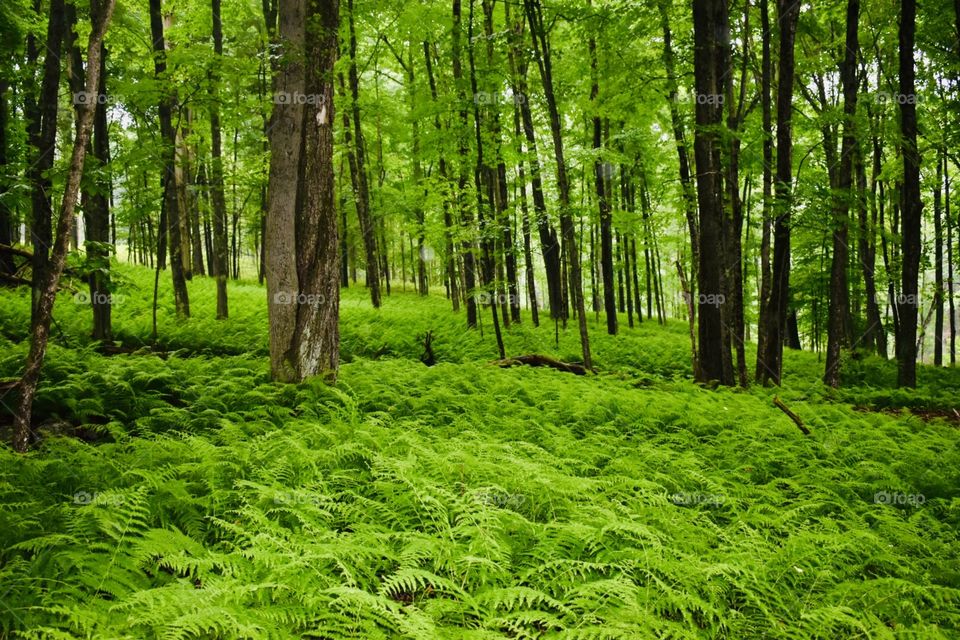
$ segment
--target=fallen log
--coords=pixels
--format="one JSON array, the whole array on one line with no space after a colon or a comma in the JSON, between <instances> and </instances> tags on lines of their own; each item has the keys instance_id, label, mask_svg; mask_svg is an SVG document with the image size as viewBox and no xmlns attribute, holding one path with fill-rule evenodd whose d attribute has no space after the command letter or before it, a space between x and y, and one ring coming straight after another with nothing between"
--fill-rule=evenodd
<instances>
[{"instance_id":1,"label":"fallen log","mask_svg":"<svg viewBox=\"0 0 960 640\"><path fill-rule=\"evenodd\" d=\"M495 361L497 365L503 368L519 366L546 367L576 375L585 375L592 370L586 368L584 365L576 363L566 363L545 355L538 354L525 355L507 358Z\"/></svg>"},{"instance_id":2,"label":"fallen log","mask_svg":"<svg viewBox=\"0 0 960 640\"><path fill-rule=\"evenodd\" d=\"M775 396L773 401L775 406L776 406L790 418L805 435L810 436L811 432L804 424L801 418L791 410L780 400L778 396Z\"/></svg>"}]
</instances>

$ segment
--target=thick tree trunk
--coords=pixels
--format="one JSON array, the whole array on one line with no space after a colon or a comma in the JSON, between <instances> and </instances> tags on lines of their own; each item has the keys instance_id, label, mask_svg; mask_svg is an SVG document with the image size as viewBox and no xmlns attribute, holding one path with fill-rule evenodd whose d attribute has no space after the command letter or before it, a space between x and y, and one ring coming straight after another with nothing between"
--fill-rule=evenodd
<instances>
[{"instance_id":1,"label":"thick tree trunk","mask_svg":"<svg viewBox=\"0 0 960 640\"><path fill-rule=\"evenodd\" d=\"M726 340L720 307L723 301L723 270L725 262L723 251L723 210L720 127L722 123L728 35L728 9L724 0L695 0L693 6L695 48L694 53L696 108L695 154L696 158L700 238L698 276L698 312L699 382L718 381L723 384L733 384L732 378L724 368L725 352L729 355L729 344Z\"/></svg>"},{"instance_id":2,"label":"thick tree trunk","mask_svg":"<svg viewBox=\"0 0 960 640\"><path fill-rule=\"evenodd\" d=\"M31 329L30 347L21 379L18 384L19 399L14 420L12 445L15 451L24 452L28 449L31 435L32 407L45 355L54 306L60 278L64 268L74 221L74 215L87 147L93 125L95 107L93 101L85 100L77 104L78 125L59 213L55 242L50 257L49 266L39 278L40 292L35 319ZM99 0L93 12L93 27L88 41L87 58L88 70L84 91L88 96L95 95L99 87L100 61L103 38L114 9L114 0Z\"/></svg>"},{"instance_id":3,"label":"thick tree trunk","mask_svg":"<svg viewBox=\"0 0 960 640\"><path fill-rule=\"evenodd\" d=\"M901 292L897 302L899 321L899 333L897 337L898 386L911 388L916 386L916 335L918 322L919 300L918 280L920 267L921 243L922 205L920 194L919 153L917 145L917 125L914 60L916 5L916 0L902 0L899 36L899 101L901 118L901 153L903 160L903 182L901 194L902 212L901 228L902 246Z\"/></svg>"},{"instance_id":4,"label":"thick tree trunk","mask_svg":"<svg viewBox=\"0 0 960 640\"><path fill-rule=\"evenodd\" d=\"M281 47L287 52L275 78L275 105L270 135L271 158L267 228L265 237L270 328L271 369L275 380L293 382L319 374L335 381L339 357L339 269L337 215L334 194L333 161L333 69L337 54L338 2L316 0L282 0L279 13ZM303 101L288 99L297 94L311 98Z\"/></svg>"},{"instance_id":5,"label":"thick tree trunk","mask_svg":"<svg viewBox=\"0 0 960 640\"><path fill-rule=\"evenodd\" d=\"M211 110L210 114L211 128L211 192L213 227L213 254L211 274L216 278L217 292L217 319L224 319L228 317L227 279L228 275L227 218L224 187L219 100L219 65L222 61L223 49L223 40L221 14L221 0L211 0L212 12L212 33L214 44L215 60L211 77Z\"/></svg>"}]
</instances>

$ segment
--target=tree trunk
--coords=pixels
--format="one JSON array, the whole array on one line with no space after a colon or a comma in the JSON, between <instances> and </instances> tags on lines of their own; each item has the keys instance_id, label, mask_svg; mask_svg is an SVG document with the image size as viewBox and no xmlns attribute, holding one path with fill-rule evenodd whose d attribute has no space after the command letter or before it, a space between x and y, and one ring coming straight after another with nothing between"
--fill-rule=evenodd
<instances>
[{"instance_id":1,"label":"tree trunk","mask_svg":"<svg viewBox=\"0 0 960 640\"><path fill-rule=\"evenodd\" d=\"M14 418L12 447L18 452L27 452L32 432L32 407L46 351L55 300L61 275L64 268L74 221L74 212L83 171L83 167L94 118L94 104L89 99L77 103L78 125L58 218L56 238L50 257L49 266L39 278L40 295L36 309L35 321L31 329L30 347L21 379L18 384L19 400ZM98 89L101 66L100 60L103 38L114 9L114 0L100 0L93 11L93 27L89 37L87 53L88 71L84 90L88 96L95 95Z\"/></svg>"},{"instance_id":2,"label":"tree trunk","mask_svg":"<svg viewBox=\"0 0 960 640\"><path fill-rule=\"evenodd\" d=\"M901 153L903 160L903 182L901 195L902 281L900 296L897 301L900 331L897 337L898 386L911 388L916 386L916 336L918 321L919 299L918 281L920 268L921 242L922 204L920 194L919 153L917 145L917 125L914 60L916 5L916 0L902 0L899 34L899 76L900 82L898 99L901 117Z\"/></svg>"},{"instance_id":3,"label":"tree trunk","mask_svg":"<svg viewBox=\"0 0 960 640\"><path fill-rule=\"evenodd\" d=\"M695 47L694 52L696 106L695 154L696 158L700 241L698 274L698 312L699 382L718 381L722 384L734 384L732 379L724 370L724 352L729 353L729 344L725 338L720 306L723 300L723 269L725 262L723 251L723 206L721 162L721 138L719 132L722 124L725 76L727 69L728 9L725 0L694 0L693 12Z\"/></svg>"},{"instance_id":4,"label":"tree trunk","mask_svg":"<svg viewBox=\"0 0 960 640\"><path fill-rule=\"evenodd\" d=\"M211 197L212 205L214 254L212 264L214 268L211 272L216 279L217 293L217 319L224 319L228 317L227 279L228 275L227 240L227 218L224 188L219 100L219 66L222 61L223 49L223 40L221 14L221 0L211 0L212 12L212 32L214 44L215 59L211 76L211 153L212 157L211 170Z\"/></svg>"},{"instance_id":5,"label":"tree trunk","mask_svg":"<svg viewBox=\"0 0 960 640\"><path fill-rule=\"evenodd\" d=\"M0 76L0 175L9 176L7 141L6 132L9 120L7 93L9 86L7 79ZM12 246L14 242L14 219L5 197L9 187L6 177L0 179L0 245ZM15 268L12 256L5 253L0 255L0 278L13 275Z\"/></svg>"},{"instance_id":6,"label":"tree trunk","mask_svg":"<svg viewBox=\"0 0 960 640\"><path fill-rule=\"evenodd\" d=\"M158 110L163 148L163 199L166 228L164 229L169 255L177 314L190 316L189 299L183 265L180 212L177 194L175 152L177 147L176 134L172 121L172 113L175 97L165 91L160 101ZM153 39L155 75L160 83L166 83L166 50L161 0L150 0L151 35Z\"/></svg>"},{"instance_id":7,"label":"tree trunk","mask_svg":"<svg viewBox=\"0 0 960 640\"><path fill-rule=\"evenodd\" d=\"M467 100L463 74L461 52L461 0L453 0L452 9L453 26L452 35L452 58L453 76L458 105L457 147L459 160L456 195L461 217L461 226L465 236L462 243L464 285L465 289L464 293L467 307L467 327L473 328L477 327L477 302L476 298L477 274L475 250L473 236L475 231L469 205L466 200L467 168L469 161L469 148L467 134L469 127L469 118L466 106Z\"/></svg>"},{"instance_id":8,"label":"tree trunk","mask_svg":"<svg viewBox=\"0 0 960 640\"><path fill-rule=\"evenodd\" d=\"M764 384L771 382L779 386L782 376L782 358L787 322L790 294L789 280L790 262L790 232L792 168L792 104L795 66L794 61L794 46L800 5L790 0L777 0L780 29L780 51L778 65L777 124L777 158L775 216L773 232L773 258L769 307L766 315L764 352L758 353L758 367L761 371L760 381Z\"/></svg>"},{"instance_id":9,"label":"tree trunk","mask_svg":"<svg viewBox=\"0 0 960 640\"><path fill-rule=\"evenodd\" d=\"M27 178L31 186L32 216L30 222L31 243L33 247L32 270L33 276L31 325L36 324L39 300L42 294L40 287L50 260L50 248L53 243L52 228L53 221L51 197L53 189L49 173L54 161L56 146L58 99L61 68L61 57L66 28L66 14L63 0L51 0L47 28L43 74L38 101L33 108L27 110L29 116L33 116L28 126L31 145L35 154L27 171ZM96 93L74 96L77 103L96 100Z\"/></svg>"},{"instance_id":10,"label":"tree trunk","mask_svg":"<svg viewBox=\"0 0 960 640\"><path fill-rule=\"evenodd\" d=\"M276 381L295 382L318 374L335 381L339 358L339 275L338 238L333 169L333 70L337 55L338 1L282 0L279 9L280 46L290 54L282 58L274 84L275 105L270 133L271 157L267 227L265 234L270 332L271 370ZM289 99L298 94L308 97L304 100ZM305 59L296 54L305 50Z\"/></svg>"},{"instance_id":11,"label":"tree trunk","mask_svg":"<svg viewBox=\"0 0 960 640\"><path fill-rule=\"evenodd\" d=\"M758 308L758 334L757 353L762 355L766 350L767 334L766 329L769 324L769 301L772 284L771 257L771 241L773 222L772 209L773 162L772 111L771 87L772 83L772 59L770 39L769 0L760 0L762 42L761 85L762 132L763 137L762 208L762 222L759 277L760 281ZM762 359L758 356L755 371L755 380L762 381L764 376Z\"/></svg>"},{"instance_id":12,"label":"tree trunk","mask_svg":"<svg viewBox=\"0 0 960 640\"><path fill-rule=\"evenodd\" d=\"M934 225L935 247L935 287L934 300L935 318L934 365L939 367L943 364L944 300L943 242L942 201L943 166L946 161L945 156L941 151L937 160L936 177L937 181L934 191Z\"/></svg>"},{"instance_id":13,"label":"tree trunk","mask_svg":"<svg viewBox=\"0 0 960 640\"><path fill-rule=\"evenodd\" d=\"M460 293L456 263L456 253L454 245L454 226L451 211L452 204L450 194L451 184L443 151L441 149L438 160L438 170L442 186L444 190L443 207L445 231L445 269L448 292L454 312L459 311L460 305ZM432 100L436 104L438 100L436 82L434 76L429 42L423 41L423 48L425 63ZM434 116L434 125L438 135L442 136L443 130L439 113Z\"/></svg>"},{"instance_id":14,"label":"tree trunk","mask_svg":"<svg viewBox=\"0 0 960 640\"><path fill-rule=\"evenodd\" d=\"M618 331L618 323L616 299L616 286L614 280L612 222L612 212L606 189L606 182L604 174L604 163L602 157L602 123L597 104L599 92L598 64L595 38L591 35L588 41L588 47L591 69L591 89L590 98L594 114L592 118L593 149L596 155L594 162L594 181L599 210L601 256L600 261L605 315L608 335L616 335Z\"/></svg>"},{"instance_id":15,"label":"tree trunk","mask_svg":"<svg viewBox=\"0 0 960 640\"><path fill-rule=\"evenodd\" d=\"M524 5L531 31L534 53L540 72L548 108L557 166L556 170L560 203L561 234L563 238L564 252L568 259L568 266L570 274L570 297L577 315L584 366L588 369L592 368L592 363L581 279L581 269L579 253L574 225L570 208L569 185L563 148L561 122L553 87L551 50L544 25L540 0L524 0Z\"/></svg>"},{"instance_id":16,"label":"tree trunk","mask_svg":"<svg viewBox=\"0 0 960 640\"><path fill-rule=\"evenodd\" d=\"M112 341L110 278L110 216L108 194L111 189L106 174L98 174L100 178L93 192L84 196L84 217L87 241L86 249L88 257L95 269L91 271L88 280L93 317L92 339L104 342ZM97 168L105 168L109 161L109 146L106 95L106 48L101 46L98 97L95 108L92 137L93 141L92 150Z\"/></svg>"},{"instance_id":17,"label":"tree trunk","mask_svg":"<svg viewBox=\"0 0 960 640\"><path fill-rule=\"evenodd\" d=\"M839 173L837 189L833 196L834 225L829 308L828 313L828 344L824 380L827 385L836 388L840 386L841 364L841 349L848 347L848 333L849 301L847 272L848 268L849 214L850 203L853 199L853 167L858 145L856 121L858 83L857 72L859 13L860 5L859 0L848 0L847 4L845 53L839 69L844 97L844 116Z\"/></svg>"},{"instance_id":18,"label":"tree trunk","mask_svg":"<svg viewBox=\"0 0 960 640\"><path fill-rule=\"evenodd\" d=\"M381 307L381 274L377 249L376 228L369 209L369 190L366 169L365 146L361 124L361 115L359 103L359 78L356 57L357 46L356 41L353 0L348 0L349 52L350 61L348 74L351 99L351 107L355 162L351 163L355 200L365 252L367 275L367 285L370 289L371 301L375 308ZM348 120L345 124L348 131L351 125Z\"/></svg>"}]
</instances>

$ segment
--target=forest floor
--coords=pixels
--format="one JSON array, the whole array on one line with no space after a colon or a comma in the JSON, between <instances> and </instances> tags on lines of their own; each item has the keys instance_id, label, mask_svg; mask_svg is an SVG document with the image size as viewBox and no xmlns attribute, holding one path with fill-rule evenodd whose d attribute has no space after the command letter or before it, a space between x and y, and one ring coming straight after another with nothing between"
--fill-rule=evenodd
<instances>
[{"instance_id":1,"label":"forest floor","mask_svg":"<svg viewBox=\"0 0 960 640\"><path fill-rule=\"evenodd\" d=\"M840 392L824 388L817 354L787 352L783 389L706 389L691 380L687 326L646 321L611 338L593 316L590 323L597 375L578 376L545 368L500 368L488 313L483 331L467 331L443 298L396 291L375 311L362 287L344 289L341 307L342 363L339 384L276 385L268 379L266 293L256 282L230 283L230 319L216 322L214 283L203 277L190 282L192 319L175 318L167 278L161 278L158 342L151 346L152 271L117 265L114 326L120 348L104 354L89 342L90 314L81 297L65 290L57 303L51 347L34 413L42 440L25 457L0 448L0 638L960 638L960 370L921 367L918 391L895 390L896 365L871 356L848 360ZM0 402L12 404L7 388L24 360L29 322L29 292L0 290ZM552 323L535 329L525 321L504 331L508 356L539 353L575 363L580 351L574 324L555 343ZM807 436L773 403L776 396L804 421ZM437 362L430 368L420 361L428 330ZM9 411L0 404L0 436L9 436Z\"/></svg>"}]
</instances>

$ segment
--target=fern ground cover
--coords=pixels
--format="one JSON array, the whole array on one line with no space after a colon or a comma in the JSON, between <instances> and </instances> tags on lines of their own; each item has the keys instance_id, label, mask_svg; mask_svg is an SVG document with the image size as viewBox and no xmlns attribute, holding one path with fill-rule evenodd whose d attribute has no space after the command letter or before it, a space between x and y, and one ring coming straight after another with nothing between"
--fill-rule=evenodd
<instances>
[{"instance_id":1,"label":"fern ground cover","mask_svg":"<svg viewBox=\"0 0 960 640\"><path fill-rule=\"evenodd\" d=\"M190 283L195 319L177 322L172 308L160 306L158 345L150 346L149 271L116 266L132 294L115 307L115 327L125 352L106 357L88 343L89 313L64 292L36 412L44 438L28 456L0 449L0 636L21 638L959 638L960 627L960 437L956 424L930 415L947 412L959 394L957 370L921 370L921 388L909 397L883 388L895 374L891 364L865 359L846 366L844 390L830 393L818 380L822 366L811 353L788 354L784 387L776 392L813 432L807 437L773 404L773 389L711 390L691 383L685 325L646 323L608 340L592 319L598 375L579 377L551 370L492 366L496 351L492 333L465 332L442 298L424 301L398 291L374 312L362 290L345 289L342 316L344 362L336 389L314 380L297 386L271 383L266 356L265 292L254 281L231 288L231 319L216 323L212 283L200 278ZM0 377L14 377L23 359L29 302L21 293L3 291L0 315ZM524 325L506 331L508 353L544 352L573 361L579 351L575 331ZM431 330L438 363L428 368L419 361L424 333Z\"/></svg>"}]
</instances>

